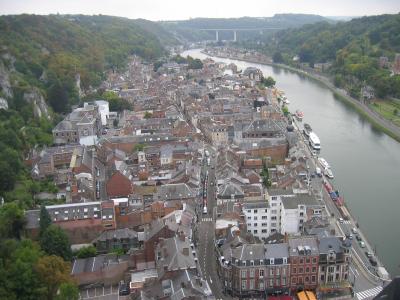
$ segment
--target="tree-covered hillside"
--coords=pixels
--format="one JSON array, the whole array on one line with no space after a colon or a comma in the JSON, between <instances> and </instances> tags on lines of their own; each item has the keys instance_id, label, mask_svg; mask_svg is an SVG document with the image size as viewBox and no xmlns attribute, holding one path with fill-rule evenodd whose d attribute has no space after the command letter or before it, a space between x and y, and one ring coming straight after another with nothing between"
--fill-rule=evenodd
<instances>
[{"instance_id":1,"label":"tree-covered hillside","mask_svg":"<svg viewBox=\"0 0 400 300\"><path fill-rule=\"evenodd\" d=\"M56 111L64 111L68 109L68 104L77 102L78 95L75 86L75 77L79 72L83 88L100 83L104 70L113 67L121 67L129 55L136 54L147 59L157 58L165 53L159 37L155 34L158 24L107 16L57 16L17 15L19 16L0 16L0 40L2 54L10 55L15 58L15 75L20 79L19 86L24 83L38 87ZM56 103L55 97L65 98L62 105ZM164 30L160 27L159 31L164 36ZM9 61L4 59L4 64L9 65ZM166 43L166 38L163 37L162 43Z\"/></svg>"},{"instance_id":2,"label":"tree-covered hillside","mask_svg":"<svg viewBox=\"0 0 400 300\"><path fill-rule=\"evenodd\" d=\"M378 96L383 97L390 95L400 97L400 81L399 76L391 76L390 65L379 67L379 58L383 56L388 58L389 62L393 62L395 54L400 52L400 14L394 15L384 15L360 18L335 24L330 24L325 22L308 25L295 29L289 29L278 32L265 38L261 49L272 56L276 53L281 53L275 58L281 57L286 63L293 64L292 57L299 55L300 62L310 63L311 66L315 63L333 62L331 72L335 77L335 83L339 86L349 88L349 83L356 97L361 85L366 84L373 86ZM251 46L261 47L254 44Z\"/></svg>"},{"instance_id":3,"label":"tree-covered hillside","mask_svg":"<svg viewBox=\"0 0 400 300\"><path fill-rule=\"evenodd\" d=\"M204 30L208 29L261 29L263 28L267 30L261 30L254 31L250 31L238 32L237 40L246 40L250 38L258 38L268 32L273 32L278 29L299 27L305 24L309 24L323 21L330 22L334 22L322 16L306 14L277 14L272 17L262 17L258 18L254 17L230 18L196 18L188 20L174 21L166 21L160 23L168 30L189 41L211 40L215 39L215 32ZM221 31L220 34L220 39L232 39L232 33Z\"/></svg>"}]
</instances>

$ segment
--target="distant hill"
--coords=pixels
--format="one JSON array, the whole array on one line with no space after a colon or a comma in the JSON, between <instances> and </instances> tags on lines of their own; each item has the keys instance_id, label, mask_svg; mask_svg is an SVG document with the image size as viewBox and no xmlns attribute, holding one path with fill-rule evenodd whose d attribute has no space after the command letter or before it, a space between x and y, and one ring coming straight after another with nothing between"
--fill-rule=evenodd
<instances>
[{"instance_id":1,"label":"distant hill","mask_svg":"<svg viewBox=\"0 0 400 300\"><path fill-rule=\"evenodd\" d=\"M379 98L389 95L400 97L400 76L391 76L391 67L396 53L400 53L400 14L393 15L383 15L357 18L347 22L341 22L334 24L326 22L306 25L302 27L283 30L262 38L263 46L260 46L260 39L256 40L254 44L248 43L242 45L254 47L271 55L278 53L286 63L293 64L292 58L298 54L301 63L319 63L332 62L331 74L335 77L335 82L338 86L348 88L354 96L359 97L360 87L367 84L375 88ZM388 58L388 63L384 66L379 67L379 60L382 56Z\"/></svg>"},{"instance_id":2,"label":"distant hill","mask_svg":"<svg viewBox=\"0 0 400 300\"><path fill-rule=\"evenodd\" d=\"M165 54L164 45L172 44L176 42L163 28L156 23L144 20L132 20L124 18L107 16L57 15L44 16L32 15L0 16L0 53L2 57L0 61L4 72L10 72L15 80L11 82L11 88L34 86L38 88L43 96L48 99L50 104L55 103L56 99L50 99L52 88L60 90L55 95L62 93L66 94L68 103L59 107L52 107L56 110L68 110L68 104L77 103L77 92L75 88L75 77L79 72L83 89L100 83L104 71L109 68L117 68L123 66L129 55L136 54L146 59L155 59ZM12 108L18 108L12 105L19 102L8 99Z\"/></svg>"},{"instance_id":3,"label":"distant hill","mask_svg":"<svg viewBox=\"0 0 400 300\"><path fill-rule=\"evenodd\" d=\"M333 21L321 16L304 14L277 14L272 17L260 17L224 18L196 18L188 20L174 21L164 21L159 23L165 28L189 41L211 40L215 38L215 32L203 31L206 29L265 29L264 31L274 31L291 27L298 27L304 25L324 21L329 22L333 22ZM237 36L240 40L257 37L263 30L256 31L246 31L246 34Z\"/></svg>"}]
</instances>

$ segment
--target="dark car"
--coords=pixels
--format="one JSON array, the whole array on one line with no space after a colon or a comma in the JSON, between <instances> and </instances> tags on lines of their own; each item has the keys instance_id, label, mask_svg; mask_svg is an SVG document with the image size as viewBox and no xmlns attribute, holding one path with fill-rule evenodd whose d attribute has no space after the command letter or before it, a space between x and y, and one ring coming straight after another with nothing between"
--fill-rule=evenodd
<instances>
[{"instance_id":1,"label":"dark car","mask_svg":"<svg viewBox=\"0 0 400 300\"><path fill-rule=\"evenodd\" d=\"M358 235L356 235L356 237L357 241L361 241L363 239Z\"/></svg>"},{"instance_id":2,"label":"dark car","mask_svg":"<svg viewBox=\"0 0 400 300\"><path fill-rule=\"evenodd\" d=\"M130 294L130 291L129 284L122 283L121 285L120 283L119 291L119 295L121 296L125 296Z\"/></svg>"},{"instance_id":3,"label":"dark car","mask_svg":"<svg viewBox=\"0 0 400 300\"><path fill-rule=\"evenodd\" d=\"M369 260L372 266L377 266L377 262L375 258L374 257L370 257Z\"/></svg>"}]
</instances>

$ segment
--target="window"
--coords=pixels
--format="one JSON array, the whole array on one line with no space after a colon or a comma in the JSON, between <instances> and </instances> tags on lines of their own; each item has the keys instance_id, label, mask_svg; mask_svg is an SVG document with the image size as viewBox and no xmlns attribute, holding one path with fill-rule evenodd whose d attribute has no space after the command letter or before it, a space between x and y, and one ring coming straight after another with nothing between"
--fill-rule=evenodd
<instances>
[{"instance_id":1,"label":"window","mask_svg":"<svg viewBox=\"0 0 400 300\"><path fill-rule=\"evenodd\" d=\"M315 283L316 279L316 277L317 276L313 275L311 277L311 282L314 283Z\"/></svg>"},{"instance_id":2,"label":"window","mask_svg":"<svg viewBox=\"0 0 400 300\"><path fill-rule=\"evenodd\" d=\"M310 258L306 258L306 263L309 264L310 262Z\"/></svg>"},{"instance_id":3,"label":"window","mask_svg":"<svg viewBox=\"0 0 400 300\"><path fill-rule=\"evenodd\" d=\"M307 275L310 271L309 266L308 268L307 266L305 270L305 271Z\"/></svg>"},{"instance_id":4,"label":"window","mask_svg":"<svg viewBox=\"0 0 400 300\"><path fill-rule=\"evenodd\" d=\"M276 268L276 271L275 273L278 277L280 274L280 268Z\"/></svg>"},{"instance_id":5,"label":"window","mask_svg":"<svg viewBox=\"0 0 400 300\"><path fill-rule=\"evenodd\" d=\"M249 289L252 290L254 289L254 279L251 279L250 281L250 285Z\"/></svg>"},{"instance_id":6,"label":"window","mask_svg":"<svg viewBox=\"0 0 400 300\"><path fill-rule=\"evenodd\" d=\"M266 223L262 223L261 226L263 227L267 227L269 225Z\"/></svg>"},{"instance_id":7,"label":"window","mask_svg":"<svg viewBox=\"0 0 400 300\"><path fill-rule=\"evenodd\" d=\"M269 286L272 287L273 285L273 279L270 279L269 282Z\"/></svg>"},{"instance_id":8,"label":"window","mask_svg":"<svg viewBox=\"0 0 400 300\"><path fill-rule=\"evenodd\" d=\"M251 216L248 216L247 219L250 220L251 220Z\"/></svg>"},{"instance_id":9,"label":"window","mask_svg":"<svg viewBox=\"0 0 400 300\"><path fill-rule=\"evenodd\" d=\"M259 271L259 276L262 277L264 276L264 271L265 270L261 269Z\"/></svg>"},{"instance_id":10,"label":"window","mask_svg":"<svg viewBox=\"0 0 400 300\"><path fill-rule=\"evenodd\" d=\"M303 284L303 278L301 277L299 277L298 283L301 284Z\"/></svg>"},{"instance_id":11,"label":"window","mask_svg":"<svg viewBox=\"0 0 400 300\"><path fill-rule=\"evenodd\" d=\"M315 273L316 271L316 267L312 267L312 273Z\"/></svg>"},{"instance_id":12,"label":"window","mask_svg":"<svg viewBox=\"0 0 400 300\"><path fill-rule=\"evenodd\" d=\"M285 276L286 276L286 268L282 268L282 275Z\"/></svg>"},{"instance_id":13,"label":"window","mask_svg":"<svg viewBox=\"0 0 400 300\"><path fill-rule=\"evenodd\" d=\"M277 212L277 210L275 209L271 211L272 214L276 214Z\"/></svg>"},{"instance_id":14,"label":"window","mask_svg":"<svg viewBox=\"0 0 400 300\"><path fill-rule=\"evenodd\" d=\"M259 283L259 288L260 290L264 290L264 283L265 282L261 281Z\"/></svg>"},{"instance_id":15,"label":"window","mask_svg":"<svg viewBox=\"0 0 400 300\"><path fill-rule=\"evenodd\" d=\"M330 273L333 273L335 269L335 267L334 266L330 266L328 269L329 274Z\"/></svg>"},{"instance_id":16,"label":"window","mask_svg":"<svg viewBox=\"0 0 400 300\"><path fill-rule=\"evenodd\" d=\"M258 213L258 210L256 209L254 209L254 213Z\"/></svg>"},{"instance_id":17,"label":"window","mask_svg":"<svg viewBox=\"0 0 400 300\"><path fill-rule=\"evenodd\" d=\"M336 273L336 278L335 278L337 282L339 279L339 275L340 274Z\"/></svg>"},{"instance_id":18,"label":"window","mask_svg":"<svg viewBox=\"0 0 400 300\"><path fill-rule=\"evenodd\" d=\"M303 273L303 269L301 266L298 270L298 273L301 274Z\"/></svg>"},{"instance_id":19,"label":"window","mask_svg":"<svg viewBox=\"0 0 400 300\"><path fill-rule=\"evenodd\" d=\"M265 213L268 213L268 209L265 209Z\"/></svg>"},{"instance_id":20,"label":"window","mask_svg":"<svg viewBox=\"0 0 400 300\"><path fill-rule=\"evenodd\" d=\"M262 220L267 220L267 216L262 216Z\"/></svg>"},{"instance_id":21,"label":"window","mask_svg":"<svg viewBox=\"0 0 400 300\"><path fill-rule=\"evenodd\" d=\"M248 213L251 213L251 210L247 210Z\"/></svg>"},{"instance_id":22,"label":"window","mask_svg":"<svg viewBox=\"0 0 400 300\"><path fill-rule=\"evenodd\" d=\"M278 205L275 203L271 203L272 208L273 207L276 207Z\"/></svg>"},{"instance_id":23,"label":"window","mask_svg":"<svg viewBox=\"0 0 400 300\"><path fill-rule=\"evenodd\" d=\"M256 234L259 232L256 230L253 231L255 235Z\"/></svg>"},{"instance_id":24,"label":"window","mask_svg":"<svg viewBox=\"0 0 400 300\"><path fill-rule=\"evenodd\" d=\"M247 288L247 280L242 280L242 290L246 290Z\"/></svg>"},{"instance_id":25,"label":"window","mask_svg":"<svg viewBox=\"0 0 400 300\"><path fill-rule=\"evenodd\" d=\"M297 270L296 267L293 267L292 272L294 274L296 274Z\"/></svg>"},{"instance_id":26,"label":"window","mask_svg":"<svg viewBox=\"0 0 400 300\"><path fill-rule=\"evenodd\" d=\"M321 281L324 282L325 278L325 276L323 275L321 275Z\"/></svg>"},{"instance_id":27,"label":"window","mask_svg":"<svg viewBox=\"0 0 400 300\"><path fill-rule=\"evenodd\" d=\"M253 226L256 227L258 226L258 223L254 223Z\"/></svg>"},{"instance_id":28,"label":"window","mask_svg":"<svg viewBox=\"0 0 400 300\"><path fill-rule=\"evenodd\" d=\"M308 283L309 281L309 277L307 276L305 276L305 283Z\"/></svg>"},{"instance_id":29,"label":"window","mask_svg":"<svg viewBox=\"0 0 400 300\"><path fill-rule=\"evenodd\" d=\"M299 263L301 264L305 263L304 262L303 258L300 258Z\"/></svg>"},{"instance_id":30,"label":"window","mask_svg":"<svg viewBox=\"0 0 400 300\"><path fill-rule=\"evenodd\" d=\"M276 281L276 286L280 286L280 278L277 278Z\"/></svg>"},{"instance_id":31,"label":"window","mask_svg":"<svg viewBox=\"0 0 400 300\"><path fill-rule=\"evenodd\" d=\"M272 276L274 275L273 268L270 268L270 273L269 271L271 277Z\"/></svg>"},{"instance_id":32,"label":"window","mask_svg":"<svg viewBox=\"0 0 400 300\"><path fill-rule=\"evenodd\" d=\"M292 277L292 285L295 285L296 283L296 277Z\"/></svg>"},{"instance_id":33,"label":"window","mask_svg":"<svg viewBox=\"0 0 400 300\"><path fill-rule=\"evenodd\" d=\"M277 197L276 196L272 196L271 199L272 200L277 200Z\"/></svg>"},{"instance_id":34,"label":"window","mask_svg":"<svg viewBox=\"0 0 400 300\"><path fill-rule=\"evenodd\" d=\"M304 216L304 213L302 212L300 212L300 217Z\"/></svg>"},{"instance_id":35,"label":"window","mask_svg":"<svg viewBox=\"0 0 400 300\"><path fill-rule=\"evenodd\" d=\"M262 229L261 233L262 232L263 233L267 233L267 230L266 229Z\"/></svg>"},{"instance_id":36,"label":"window","mask_svg":"<svg viewBox=\"0 0 400 300\"><path fill-rule=\"evenodd\" d=\"M257 216L254 216L254 220L257 220L258 219Z\"/></svg>"},{"instance_id":37,"label":"window","mask_svg":"<svg viewBox=\"0 0 400 300\"><path fill-rule=\"evenodd\" d=\"M247 270L241 270L241 276L242 278L246 278L247 276Z\"/></svg>"},{"instance_id":38,"label":"window","mask_svg":"<svg viewBox=\"0 0 400 300\"><path fill-rule=\"evenodd\" d=\"M276 216L272 216L271 219L272 220L277 220L277 217Z\"/></svg>"}]
</instances>

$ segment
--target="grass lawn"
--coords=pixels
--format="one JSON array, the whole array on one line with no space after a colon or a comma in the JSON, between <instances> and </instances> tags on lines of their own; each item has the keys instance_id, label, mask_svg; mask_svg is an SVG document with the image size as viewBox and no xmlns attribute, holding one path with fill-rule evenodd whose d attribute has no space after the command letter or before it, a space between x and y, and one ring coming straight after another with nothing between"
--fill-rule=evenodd
<instances>
[{"instance_id":1,"label":"grass lawn","mask_svg":"<svg viewBox=\"0 0 400 300\"><path fill-rule=\"evenodd\" d=\"M371 108L377 112L386 119L390 120L398 126L400 126L400 103L388 100L384 101L376 101L372 104L369 105L370 107ZM398 111L397 116L393 113L396 108Z\"/></svg>"}]
</instances>

